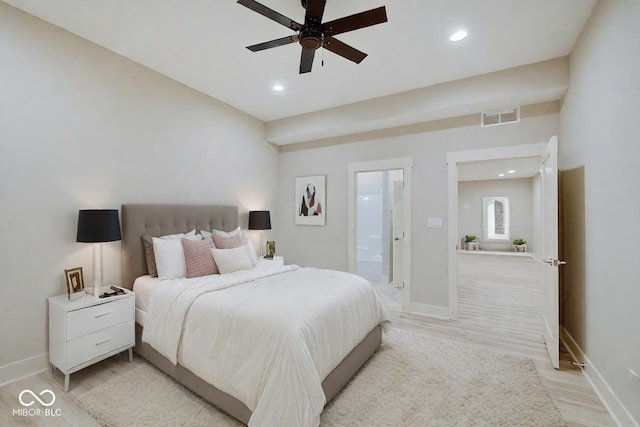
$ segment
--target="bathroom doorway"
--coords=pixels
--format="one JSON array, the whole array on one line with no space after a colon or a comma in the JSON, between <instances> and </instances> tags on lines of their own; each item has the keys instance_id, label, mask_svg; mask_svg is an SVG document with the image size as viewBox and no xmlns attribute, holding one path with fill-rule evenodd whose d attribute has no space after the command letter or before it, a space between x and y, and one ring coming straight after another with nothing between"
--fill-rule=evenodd
<instances>
[{"instance_id":1,"label":"bathroom doorway","mask_svg":"<svg viewBox=\"0 0 640 427\"><path fill-rule=\"evenodd\" d=\"M354 163L349 165L350 198L349 203L349 271L369 280L379 293L383 293L394 303L392 308L400 310L408 309L410 304L410 201L410 181L411 159L393 159L372 162Z\"/></svg>"},{"instance_id":2,"label":"bathroom doorway","mask_svg":"<svg viewBox=\"0 0 640 427\"><path fill-rule=\"evenodd\" d=\"M403 182L403 169L398 169L380 171L358 172L356 177L357 185L357 254L356 273L372 282L391 285L397 288L402 288L401 268L399 274L395 274L394 266L402 262L402 246L394 243L399 241L403 238L404 230L402 218Z\"/></svg>"}]
</instances>

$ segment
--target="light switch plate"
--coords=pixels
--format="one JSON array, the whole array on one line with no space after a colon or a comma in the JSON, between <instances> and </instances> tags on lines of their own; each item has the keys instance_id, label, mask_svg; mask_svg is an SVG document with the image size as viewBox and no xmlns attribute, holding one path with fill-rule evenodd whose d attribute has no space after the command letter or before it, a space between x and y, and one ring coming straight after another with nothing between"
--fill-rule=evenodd
<instances>
[{"instance_id":1,"label":"light switch plate","mask_svg":"<svg viewBox=\"0 0 640 427\"><path fill-rule=\"evenodd\" d=\"M430 228L442 228L442 219L440 218L428 218L427 223L427 227Z\"/></svg>"}]
</instances>

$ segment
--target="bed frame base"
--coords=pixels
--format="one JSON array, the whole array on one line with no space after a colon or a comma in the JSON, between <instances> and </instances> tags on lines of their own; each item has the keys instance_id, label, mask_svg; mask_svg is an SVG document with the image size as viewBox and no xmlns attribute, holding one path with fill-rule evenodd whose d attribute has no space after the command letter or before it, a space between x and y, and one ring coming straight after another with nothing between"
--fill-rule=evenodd
<instances>
[{"instance_id":1,"label":"bed frame base","mask_svg":"<svg viewBox=\"0 0 640 427\"><path fill-rule=\"evenodd\" d=\"M143 327L136 323L136 341L135 352L175 380L206 400L246 425L252 414L251 410L241 401L209 384L181 365L174 365L167 359L159 353L148 344L141 341ZM322 382L322 386L327 402L337 395L359 369L379 348L381 341L381 326L376 326L342 361Z\"/></svg>"}]
</instances>

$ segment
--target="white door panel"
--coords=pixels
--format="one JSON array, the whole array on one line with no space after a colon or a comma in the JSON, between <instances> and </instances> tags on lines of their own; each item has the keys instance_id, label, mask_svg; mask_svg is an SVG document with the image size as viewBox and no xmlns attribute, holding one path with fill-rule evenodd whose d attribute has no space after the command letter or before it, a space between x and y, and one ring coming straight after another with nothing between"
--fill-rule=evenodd
<instances>
[{"instance_id":1,"label":"white door panel","mask_svg":"<svg viewBox=\"0 0 640 427\"><path fill-rule=\"evenodd\" d=\"M545 149L545 159L541 167L542 189L542 232L543 236L542 255L544 261L542 282L543 290L543 334L553 367L559 369L559 266L563 262L558 260L558 171L557 158L558 148L557 137L553 136Z\"/></svg>"},{"instance_id":2,"label":"white door panel","mask_svg":"<svg viewBox=\"0 0 640 427\"><path fill-rule=\"evenodd\" d=\"M393 181L393 216L392 220L393 226L393 284L394 288L402 288L404 280L403 271L404 243L405 232L404 231L404 185L402 181Z\"/></svg>"}]
</instances>

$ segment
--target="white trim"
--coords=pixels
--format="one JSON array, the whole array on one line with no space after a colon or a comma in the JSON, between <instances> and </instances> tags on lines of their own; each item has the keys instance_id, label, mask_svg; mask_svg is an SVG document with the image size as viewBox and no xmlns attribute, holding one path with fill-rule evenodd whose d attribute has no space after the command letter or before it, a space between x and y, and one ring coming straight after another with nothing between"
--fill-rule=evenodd
<instances>
[{"instance_id":1,"label":"white trim","mask_svg":"<svg viewBox=\"0 0 640 427\"><path fill-rule=\"evenodd\" d=\"M450 319L450 311L448 307L444 307L425 304L417 303L410 303L408 311L412 314L437 318L448 320Z\"/></svg>"},{"instance_id":2,"label":"white trim","mask_svg":"<svg viewBox=\"0 0 640 427\"><path fill-rule=\"evenodd\" d=\"M619 399L595 366L588 358L568 331L560 324L560 338L576 363L577 362L584 363L583 373L587 380L598 396L618 426L625 426L640 427L640 424L633 417L624 405Z\"/></svg>"},{"instance_id":3,"label":"white trim","mask_svg":"<svg viewBox=\"0 0 640 427\"><path fill-rule=\"evenodd\" d=\"M447 155L447 163L459 163L512 158L518 158L537 157L542 155L548 143L537 143L535 144L527 144L483 149L469 150L458 152L449 152Z\"/></svg>"},{"instance_id":4,"label":"white trim","mask_svg":"<svg viewBox=\"0 0 640 427\"><path fill-rule=\"evenodd\" d=\"M456 161L453 160L455 152L447 154L448 170L448 210L449 214L448 223L449 237L448 235L449 245L448 249L449 253L448 261L449 293L449 317L453 320L458 320L458 290L457 285L458 281L457 268L458 230L458 174Z\"/></svg>"},{"instance_id":5,"label":"white trim","mask_svg":"<svg viewBox=\"0 0 640 427\"><path fill-rule=\"evenodd\" d=\"M348 183L349 187L348 212L348 271L355 274L357 270L357 262L356 258L357 252L356 207L357 190L356 192L356 173L361 172L365 172L391 170L402 169L405 192L404 203L404 217L405 237L403 241L404 246L403 273L404 280L403 297L403 311L408 311L411 301L411 261L412 233L411 228L412 206L412 170L413 160L410 156L405 158L387 159L363 162L354 162L348 164Z\"/></svg>"},{"instance_id":6,"label":"white trim","mask_svg":"<svg viewBox=\"0 0 640 427\"><path fill-rule=\"evenodd\" d=\"M42 372L50 369L48 353L43 353L38 355L14 362L8 364L0 367L0 387L16 381Z\"/></svg>"}]
</instances>

